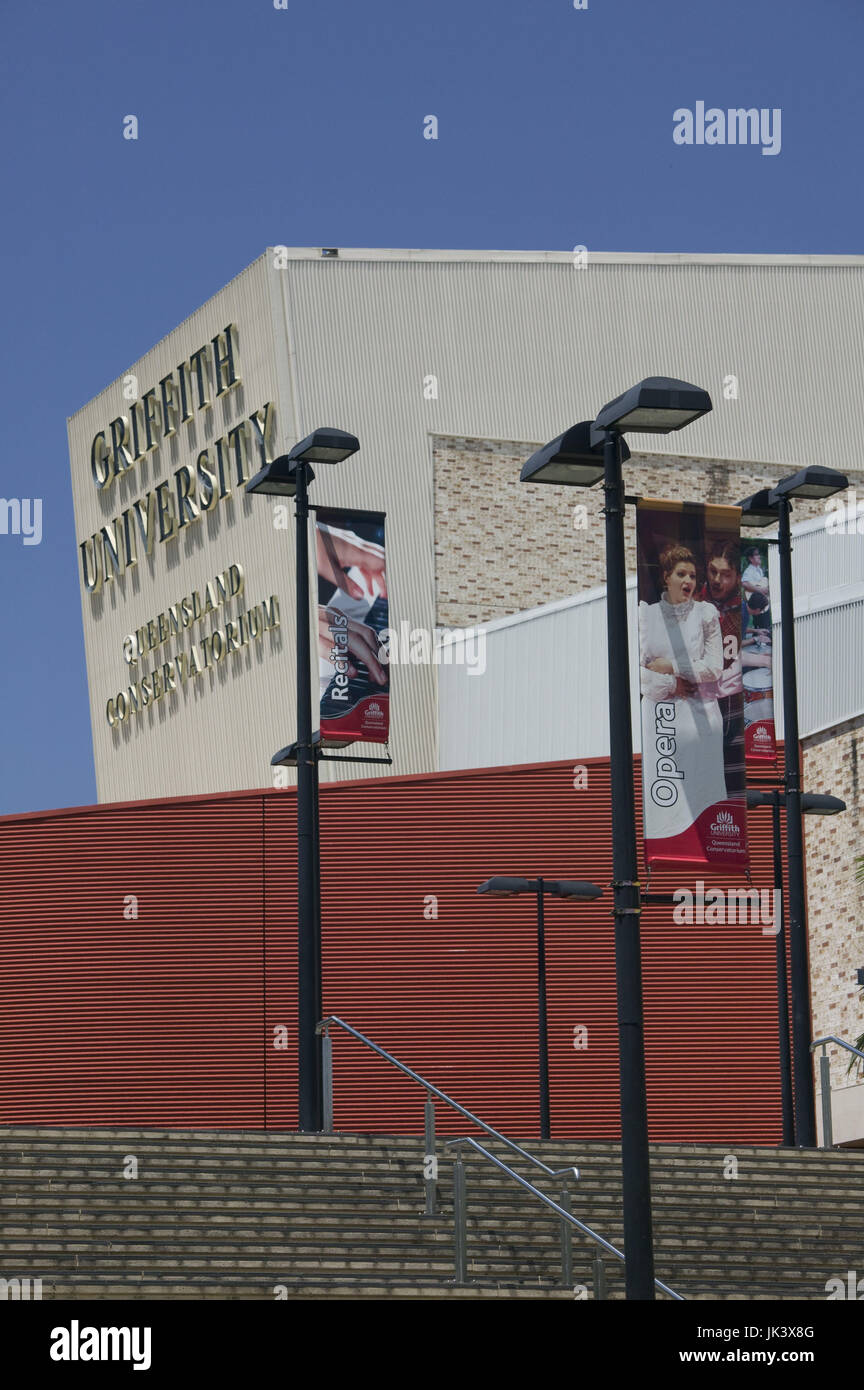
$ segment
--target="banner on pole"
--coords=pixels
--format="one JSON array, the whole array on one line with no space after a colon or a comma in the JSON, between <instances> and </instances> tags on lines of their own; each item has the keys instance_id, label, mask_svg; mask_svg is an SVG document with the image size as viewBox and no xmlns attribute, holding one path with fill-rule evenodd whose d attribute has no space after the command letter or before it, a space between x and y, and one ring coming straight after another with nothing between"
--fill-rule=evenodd
<instances>
[{"instance_id":1,"label":"banner on pole","mask_svg":"<svg viewBox=\"0 0 864 1390\"><path fill-rule=\"evenodd\" d=\"M741 643L740 508L640 499L637 509L637 554L645 864L710 868L738 873L748 868Z\"/></svg>"},{"instance_id":2,"label":"banner on pole","mask_svg":"<svg viewBox=\"0 0 864 1390\"><path fill-rule=\"evenodd\" d=\"M316 508L316 549L318 580L318 630L320 693L320 727L322 743L345 745L359 741L387 743L389 735L389 670L378 634L390 625L386 577L385 513L328 508Z\"/></svg>"},{"instance_id":3,"label":"banner on pole","mask_svg":"<svg viewBox=\"0 0 864 1390\"><path fill-rule=\"evenodd\" d=\"M742 649L745 742L747 756L776 760L772 664L772 630L767 541L748 541L741 552L742 621Z\"/></svg>"}]
</instances>

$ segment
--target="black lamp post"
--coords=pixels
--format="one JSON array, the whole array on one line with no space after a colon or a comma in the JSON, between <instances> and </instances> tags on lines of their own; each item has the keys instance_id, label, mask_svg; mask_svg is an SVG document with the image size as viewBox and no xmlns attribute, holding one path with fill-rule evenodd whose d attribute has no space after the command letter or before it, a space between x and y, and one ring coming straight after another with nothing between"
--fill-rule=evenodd
<instances>
[{"instance_id":1,"label":"black lamp post","mask_svg":"<svg viewBox=\"0 0 864 1390\"><path fill-rule=\"evenodd\" d=\"M785 934L783 916L783 880L780 823L781 794L779 788L769 790L747 789L746 796L748 809L771 807L773 824L773 858L775 901L775 911L778 915L776 938L776 957L779 1053L781 1074L782 1142L784 1146L795 1146L795 1135L786 961ZM845 803L838 798L827 795L805 793L801 797L803 814L836 814L846 809Z\"/></svg>"},{"instance_id":2,"label":"black lamp post","mask_svg":"<svg viewBox=\"0 0 864 1390\"><path fill-rule=\"evenodd\" d=\"M655 1293L646 1092L639 919L641 906L636 839L623 517L624 503L622 464L630 455L622 435L628 431L663 434L674 432L713 409L708 392L675 378L652 377L641 382L605 406L594 421L578 424L534 454L522 468L521 481L586 486L603 480L605 502L607 617L615 943L620 1065L620 1090L626 1291L627 1299L653 1300Z\"/></svg>"},{"instance_id":3,"label":"black lamp post","mask_svg":"<svg viewBox=\"0 0 864 1390\"><path fill-rule=\"evenodd\" d=\"M742 508L741 525L762 528L779 521L778 544L780 581L782 676L784 728L784 781L787 822L787 852L789 895L789 925L796 1146L816 1148L815 1103L810 1045L811 1033L801 790L791 548L791 506L793 498L825 498L848 487L847 476L828 468L814 465L784 479L774 489L764 489L739 504Z\"/></svg>"},{"instance_id":4,"label":"black lamp post","mask_svg":"<svg viewBox=\"0 0 864 1390\"><path fill-rule=\"evenodd\" d=\"M296 760L297 771L298 919L298 1128L305 1132L320 1132L323 1125L321 1065L321 1044L315 1028L321 1016L321 963L318 909L319 893L317 866L317 765L312 733L309 561L308 538L308 483L314 479L311 463L339 463L360 450L358 438L341 430L322 428L313 432L284 455L266 465L247 483L246 492L296 497L296 625L297 727Z\"/></svg>"},{"instance_id":5,"label":"black lamp post","mask_svg":"<svg viewBox=\"0 0 864 1390\"><path fill-rule=\"evenodd\" d=\"M591 882L573 881L549 881L542 878L530 879L506 877L493 877L479 886L477 892L501 897L532 893L537 897L537 961L539 1074L541 1139L550 1139L550 1119L545 934L543 894L567 900L593 900L602 896L602 890Z\"/></svg>"}]
</instances>

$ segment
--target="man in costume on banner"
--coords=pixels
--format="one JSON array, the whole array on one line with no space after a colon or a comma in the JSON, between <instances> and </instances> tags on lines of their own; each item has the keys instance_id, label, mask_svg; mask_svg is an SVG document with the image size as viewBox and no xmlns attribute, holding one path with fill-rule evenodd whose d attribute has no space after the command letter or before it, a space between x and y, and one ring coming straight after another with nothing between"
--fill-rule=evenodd
<instances>
[{"instance_id":1,"label":"man in costume on banner","mask_svg":"<svg viewBox=\"0 0 864 1390\"><path fill-rule=\"evenodd\" d=\"M718 613L723 643L724 667L717 686L719 707L723 721L723 740L727 790L730 797L744 793L746 782L745 742L743 706L742 664L740 646L742 636L741 625L741 586L739 568L739 547L735 541L717 539L712 545L707 558L706 580L699 593L699 600L713 604Z\"/></svg>"}]
</instances>

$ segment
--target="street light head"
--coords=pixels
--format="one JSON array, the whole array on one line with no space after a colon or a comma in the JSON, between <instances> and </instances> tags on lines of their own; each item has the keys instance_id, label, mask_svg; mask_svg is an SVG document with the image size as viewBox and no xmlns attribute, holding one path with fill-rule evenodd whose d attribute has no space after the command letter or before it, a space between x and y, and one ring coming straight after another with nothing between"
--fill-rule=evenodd
<instances>
[{"instance_id":1,"label":"street light head","mask_svg":"<svg viewBox=\"0 0 864 1390\"><path fill-rule=\"evenodd\" d=\"M595 438L598 431L634 432L665 434L678 430L712 410L710 394L702 388L680 380L664 377L648 377L603 407L595 420Z\"/></svg>"},{"instance_id":2,"label":"street light head","mask_svg":"<svg viewBox=\"0 0 864 1390\"><path fill-rule=\"evenodd\" d=\"M847 809L846 804L843 800L834 796L825 794L804 793L801 798L802 812L806 814L833 815L843 812Z\"/></svg>"},{"instance_id":3,"label":"street light head","mask_svg":"<svg viewBox=\"0 0 864 1390\"><path fill-rule=\"evenodd\" d=\"M822 499L849 487L848 477L833 469L815 465L803 469L779 482L771 494L772 500L781 497L809 499Z\"/></svg>"},{"instance_id":4,"label":"street light head","mask_svg":"<svg viewBox=\"0 0 864 1390\"><path fill-rule=\"evenodd\" d=\"M325 749L340 749L348 746L353 740L336 738L332 736L321 737L320 730L312 733L312 745L315 758L320 759ZM298 744L295 742L276 753L271 759L271 766L296 766Z\"/></svg>"},{"instance_id":5,"label":"street light head","mask_svg":"<svg viewBox=\"0 0 864 1390\"><path fill-rule=\"evenodd\" d=\"M248 493L257 493L291 497L296 495L297 476L295 463L290 454L279 457L265 466L249 480L244 490ZM314 477L310 470L307 474L307 481L311 481Z\"/></svg>"},{"instance_id":6,"label":"street light head","mask_svg":"<svg viewBox=\"0 0 864 1390\"><path fill-rule=\"evenodd\" d=\"M297 763L298 742L294 742L273 755L271 759L271 766L291 766L296 767ZM321 743L320 731L315 731L312 736L313 750L317 758Z\"/></svg>"},{"instance_id":7,"label":"street light head","mask_svg":"<svg viewBox=\"0 0 864 1390\"><path fill-rule=\"evenodd\" d=\"M742 511L741 520L741 526L762 529L776 523L779 515L779 507L776 501L773 502L771 489L765 488L738 503Z\"/></svg>"},{"instance_id":8,"label":"street light head","mask_svg":"<svg viewBox=\"0 0 864 1390\"><path fill-rule=\"evenodd\" d=\"M846 804L843 800L832 795L812 793L802 793L801 798L801 811L805 814L832 815L839 814L847 809ZM762 791L755 789L746 789L746 805L750 809L773 805L775 793ZM781 804L785 803L781 798Z\"/></svg>"},{"instance_id":9,"label":"street light head","mask_svg":"<svg viewBox=\"0 0 864 1390\"><path fill-rule=\"evenodd\" d=\"M353 434L337 429L326 427L317 429L294 446L287 457L294 463L324 463L337 464L360 450L359 440Z\"/></svg>"},{"instance_id":10,"label":"street light head","mask_svg":"<svg viewBox=\"0 0 864 1390\"><path fill-rule=\"evenodd\" d=\"M575 899L592 900L602 897L602 890L592 882L586 881L554 881L545 886L551 895L566 899Z\"/></svg>"},{"instance_id":11,"label":"street light head","mask_svg":"<svg viewBox=\"0 0 864 1390\"><path fill-rule=\"evenodd\" d=\"M536 885L524 878L506 877L492 877L478 887L477 892L497 896L510 896L522 893L537 891Z\"/></svg>"},{"instance_id":12,"label":"street light head","mask_svg":"<svg viewBox=\"0 0 864 1390\"><path fill-rule=\"evenodd\" d=\"M602 449L592 449L590 441L591 422L586 421L573 426L532 455L522 468L519 481L525 482L590 487L604 477L604 466ZM631 456L625 444L622 456L622 462Z\"/></svg>"},{"instance_id":13,"label":"street light head","mask_svg":"<svg viewBox=\"0 0 864 1390\"><path fill-rule=\"evenodd\" d=\"M748 788L746 792L746 804L749 809L759 808L773 805L774 798L772 793Z\"/></svg>"}]
</instances>

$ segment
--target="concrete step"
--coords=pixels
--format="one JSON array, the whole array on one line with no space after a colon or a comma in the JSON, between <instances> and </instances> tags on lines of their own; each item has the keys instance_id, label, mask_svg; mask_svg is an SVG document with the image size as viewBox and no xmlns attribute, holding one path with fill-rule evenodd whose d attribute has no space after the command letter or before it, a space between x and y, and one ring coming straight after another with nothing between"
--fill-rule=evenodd
<instances>
[{"instance_id":1,"label":"concrete step","mask_svg":"<svg viewBox=\"0 0 864 1390\"><path fill-rule=\"evenodd\" d=\"M0 1156L0 1180L72 1178L84 1181L172 1179L189 1175L201 1181L240 1176L250 1181L300 1180L320 1172L322 1163L327 1165L329 1174L352 1180L358 1175L417 1180L422 1177L423 1157L420 1151L411 1156L371 1160L324 1152L268 1161L222 1157L211 1154L168 1156L132 1154L138 1161L138 1179L125 1178L126 1159L132 1151L124 1149L112 1155L94 1155L81 1150L58 1152L22 1152L18 1149ZM822 1191L861 1191L864 1180L864 1165L859 1171L831 1168L824 1171L807 1170L797 1175L786 1168L740 1166L738 1179L724 1179L722 1166L699 1169L652 1164L652 1186L658 1190L678 1190L684 1184L691 1189L711 1192L722 1190L802 1191L816 1194ZM579 1178L569 1181L585 1192L620 1189L620 1171L596 1171L583 1164ZM501 1178L479 1155L466 1165L466 1171L478 1185L495 1185ZM516 1160L510 1166L539 1186L561 1186L562 1176L550 1176ZM452 1174L452 1157L438 1152L439 1171Z\"/></svg>"},{"instance_id":2,"label":"concrete step","mask_svg":"<svg viewBox=\"0 0 864 1390\"><path fill-rule=\"evenodd\" d=\"M452 1214L448 1211L427 1219L420 1213L393 1212L388 1215L374 1209L361 1213L349 1210L284 1213L278 1209L254 1214L241 1203L235 1211L155 1210L112 1207L103 1212L80 1208L58 1209L48 1212L23 1208L4 1208L2 1230L6 1239L30 1234L48 1237L74 1232L119 1240L137 1233L180 1238L197 1234L236 1233L239 1238L267 1239L286 1234L298 1239L311 1234L347 1240L369 1240L378 1237L416 1239L425 1233L452 1232ZM861 1225L821 1223L758 1233L759 1248L783 1248L828 1239L853 1247L862 1243ZM691 1221L683 1213L680 1220L654 1223L655 1237L669 1244L684 1242L727 1242L731 1234L740 1233L740 1222L715 1220L708 1223ZM508 1218L506 1228L511 1239L537 1240L558 1238L559 1218L538 1208L534 1216L521 1212ZM503 1226L499 1215L479 1215L469 1209L468 1228L478 1233L500 1233ZM610 1241L621 1229L620 1213L613 1213L609 1221L594 1223Z\"/></svg>"},{"instance_id":3,"label":"concrete step","mask_svg":"<svg viewBox=\"0 0 864 1390\"><path fill-rule=\"evenodd\" d=\"M116 1300L123 1301L194 1300L198 1299L276 1301L284 1294L290 1300L339 1301L432 1300L505 1298L574 1301L574 1291L547 1284L522 1284L476 1280L461 1289L446 1281L357 1279L345 1275L321 1277L285 1278L276 1281L235 1278L134 1280L86 1274L57 1276L43 1283L43 1300ZM690 1286L685 1292L689 1301L800 1301L806 1297L824 1298L824 1289L816 1288L811 1294L803 1294L800 1285L777 1282L766 1285L751 1285L744 1289L732 1285ZM623 1300L623 1282L606 1290L611 1301ZM584 1284L590 1300L594 1299L590 1281ZM670 1301L658 1291L658 1301Z\"/></svg>"},{"instance_id":4,"label":"concrete step","mask_svg":"<svg viewBox=\"0 0 864 1390\"><path fill-rule=\"evenodd\" d=\"M274 1298L274 1284L284 1285L291 1299L574 1297L557 1287L561 1223L532 1197L473 1153L466 1157L469 1208L468 1261L472 1285L454 1288L450 1194L453 1154L439 1143L440 1217L423 1219L422 1138L415 1136L320 1136L268 1133L0 1128L0 1272L8 1279L19 1265L51 1286L50 1298ZM864 1153L819 1153L726 1146L652 1145L652 1191L658 1275L691 1299L823 1299L826 1279L856 1267L864 1233ZM570 1139L528 1146L553 1168L579 1164L583 1181L571 1185L574 1214L615 1244L622 1246L620 1145ZM490 1147L557 1200L562 1181L536 1171L492 1140ZM574 1231L574 1278L588 1286L595 1246ZM617 1260L605 1260L610 1298L623 1297L623 1271ZM722 1179L727 1154L738 1158L738 1180ZM139 1178L121 1176L128 1153L138 1158Z\"/></svg>"},{"instance_id":5,"label":"concrete step","mask_svg":"<svg viewBox=\"0 0 864 1390\"><path fill-rule=\"evenodd\" d=\"M137 1146L139 1159L143 1155L160 1164L171 1160L197 1162L204 1156L225 1162L255 1160L265 1165L326 1156L338 1159L350 1152L353 1160L412 1163L424 1154L423 1140L401 1136L341 1136L329 1139L320 1136L298 1135L250 1136L239 1133L235 1142L213 1142L204 1134L180 1136L169 1130L169 1139L161 1140L157 1131L103 1131L101 1140L86 1140L87 1154L115 1162ZM822 1174L829 1164L833 1175L860 1179L864 1173L864 1151L838 1150L827 1152L747 1148L731 1145L710 1147L652 1146L652 1167L655 1172L698 1171L701 1167L722 1171L727 1154L735 1155L741 1172L753 1169L754 1178L791 1172L801 1177L808 1164ZM613 1146L575 1142L565 1147L526 1141L532 1152L554 1167L579 1165L586 1176L594 1172L604 1178L620 1166L620 1151ZM68 1137L71 1131L0 1131L0 1167L7 1153L75 1154L82 1151L82 1141ZM506 1157L510 1151L490 1139L491 1151ZM438 1150L442 1158L449 1153L439 1135ZM519 1167L520 1160L510 1153L511 1160Z\"/></svg>"},{"instance_id":6,"label":"concrete step","mask_svg":"<svg viewBox=\"0 0 864 1390\"><path fill-rule=\"evenodd\" d=\"M292 1300L330 1300L359 1301L479 1299L558 1300L573 1301L573 1292L552 1286L484 1283L477 1283L461 1288L440 1281L428 1282L418 1279L402 1283L394 1280L353 1282L335 1277L319 1284L298 1280L255 1283L248 1281L232 1284L209 1281L96 1281L92 1276L84 1275L79 1279L66 1275L43 1287L43 1301L110 1300L128 1301L191 1300L249 1300L273 1302L282 1297ZM275 1291L277 1282L280 1286L279 1294Z\"/></svg>"},{"instance_id":7,"label":"concrete step","mask_svg":"<svg viewBox=\"0 0 864 1390\"><path fill-rule=\"evenodd\" d=\"M124 1263L135 1269L198 1268L272 1269L276 1264L294 1270L313 1266L391 1269L424 1267L453 1271L453 1242L436 1242L434 1248L376 1242L355 1247L317 1243L276 1242L264 1247L215 1242L154 1243L133 1240L117 1246L106 1242L49 1241L36 1238L30 1242L4 1241L0 1249L3 1271L26 1263L35 1275L53 1268L111 1268ZM823 1251L818 1258L806 1251L762 1252L746 1249L732 1252L688 1246L675 1250L658 1244L654 1256L674 1279L727 1279L739 1271L747 1277L794 1279L808 1272L824 1273L823 1280L849 1266L849 1254L839 1263L835 1251ZM526 1246L512 1245L506 1240L482 1243L468 1238L469 1261L486 1269L511 1267L557 1270L561 1264L558 1244ZM574 1263L586 1263L594 1252L580 1247L574 1253Z\"/></svg>"}]
</instances>

